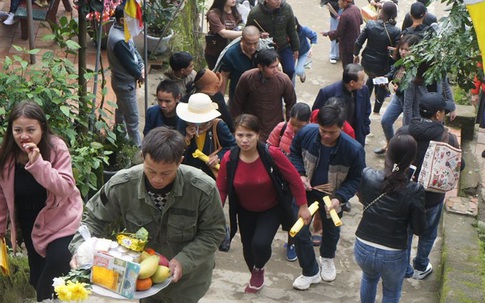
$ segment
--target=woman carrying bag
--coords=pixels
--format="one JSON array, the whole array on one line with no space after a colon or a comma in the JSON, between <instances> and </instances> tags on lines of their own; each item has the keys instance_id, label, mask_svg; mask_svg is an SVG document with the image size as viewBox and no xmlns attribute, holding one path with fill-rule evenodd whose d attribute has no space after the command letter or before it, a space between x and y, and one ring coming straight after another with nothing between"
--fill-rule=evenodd
<instances>
[{"instance_id":1,"label":"woman carrying bag","mask_svg":"<svg viewBox=\"0 0 485 303\"><path fill-rule=\"evenodd\" d=\"M206 39L205 58L209 69L213 69L215 66L220 53L225 47L229 41L241 36L242 25L242 18L236 7L236 0L215 0L206 15L209 29Z\"/></svg>"},{"instance_id":2,"label":"woman carrying bag","mask_svg":"<svg viewBox=\"0 0 485 303\"><path fill-rule=\"evenodd\" d=\"M390 53L390 49L396 46L402 31L396 26L397 6L392 2L385 2L380 11L378 21L369 20L355 43L354 50L354 63L361 63L368 77L366 84L369 89L369 94L371 94L375 86L375 100L373 112L378 114L387 95L387 86L381 85L374 85L373 80L374 78L386 75L390 70L391 62ZM362 47L367 40L367 44L362 54L362 60L360 60L359 55Z\"/></svg>"},{"instance_id":3,"label":"woman carrying bag","mask_svg":"<svg viewBox=\"0 0 485 303\"><path fill-rule=\"evenodd\" d=\"M237 146L231 149L222 160L217 182L222 202L229 195L231 238L235 235L238 224L240 232L244 258L251 274L250 281L245 289L245 293L257 293L264 285L264 267L272 255L271 244L281 223L294 224L294 219L291 210L291 198L289 201L278 194L280 185L276 180L276 175L288 183L291 190L291 194L299 207L299 214L303 219L305 224L309 224L311 217L307 204L305 190L298 173L287 157L278 148L270 146L268 147L259 141L260 126L257 117L248 114L244 114L236 118L235 127L235 135Z\"/></svg>"},{"instance_id":4,"label":"woman carrying bag","mask_svg":"<svg viewBox=\"0 0 485 303\"><path fill-rule=\"evenodd\" d=\"M358 196L360 201L364 206L362 218L357 228L354 255L356 261L363 271L360 289L360 298L362 303L375 303L378 281L382 279L383 298L381 302L399 302L401 295L402 286L408 264L407 253L408 230L410 226L415 234L419 235L425 231L427 225L424 205L425 193L423 186L409 180L413 177L407 172L417 153L417 143L411 135L397 135L390 140L387 151L384 172L368 167L363 170Z\"/></svg>"}]
</instances>

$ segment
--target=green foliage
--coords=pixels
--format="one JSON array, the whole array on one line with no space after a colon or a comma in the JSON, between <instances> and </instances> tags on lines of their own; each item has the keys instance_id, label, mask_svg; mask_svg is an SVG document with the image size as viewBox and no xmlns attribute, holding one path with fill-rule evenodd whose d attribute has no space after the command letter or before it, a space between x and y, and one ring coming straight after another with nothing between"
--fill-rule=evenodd
<instances>
[{"instance_id":1,"label":"green foliage","mask_svg":"<svg viewBox=\"0 0 485 303\"><path fill-rule=\"evenodd\" d=\"M76 54L80 47L78 43L71 39L75 37L79 34L79 28L77 20L68 18L65 16L63 16L57 19L59 20L56 22L49 21L49 26L52 33L43 37L42 40L47 41L55 41L61 48L65 50L66 54Z\"/></svg>"},{"instance_id":2,"label":"green foliage","mask_svg":"<svg viewBox=\"0 0 485 303\"><path fill-rule=\"evenodd\" d=\"M421 64L427 64L430 66L423 75L426 83L429 84L435 81L439 81L446 76L454 83L463 89L468 90L473 86L473 77L481 73L481 69L477 65L480 59L477 37L472 23L465 6L462 0L455 1L447 0L441 0L441 2L451 5L449 16L441 19L436 35L428 39L424 39L419 43L412 47L412 55L405 58L403 63L406 68L406 75L403 83L409 83L415 78L418 68Z\"/></svg>"},{"instance_id":3,"label":"green foliage","mask_svg":"<svg viewBox=\"0 0 485 303\"><path fill-rule=\"evenodd\" d=\"M143 20L146 25L148 34L155 37L162 37L165 33L166 29L170 24L175 17L177 9L176 1L152 0L147 0L146 6L142 6L143 12Z\"/></svg>"},{"instance_id":4,"label":"green foliage","mask_svg":"<svg viewBox=\"0 0 485 303\"><path fill-rule=\"evenodd\" d=\"M24 302L24 299L31 298L35 298L35 290L29 283L29 269L28 260L26 256L21 256L13 257L9 255L9 262L11 273L10 277L5 277L2 275L0 275L0 303L20 303Z\"/></svg>"}]
</instances>

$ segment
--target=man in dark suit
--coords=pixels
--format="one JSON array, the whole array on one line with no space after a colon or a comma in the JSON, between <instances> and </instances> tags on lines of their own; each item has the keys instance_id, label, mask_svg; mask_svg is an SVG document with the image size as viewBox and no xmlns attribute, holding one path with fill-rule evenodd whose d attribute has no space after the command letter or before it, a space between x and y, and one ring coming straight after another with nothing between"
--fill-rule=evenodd
<instances>
[{"instance_id":1,"label":"man in dark suit","mask_svg":"<svg viewBox=\"0 0 485 303\"><path fill-rule=\"evenodd\" d=\"M355 132L355 139L364 146L365 144L365 138L370 132L370 121L369 117L371 112L371 107L369 91L365 83L365 73L363 68L361 65L352 63L345 66L342 80L334 83L321 89L320 90L313 105L312 110L319 109L324 106L328 99L332 97L337 97L345 99L347 106L347 117L344 118L353 128Z\"/></svg>"}]
</instances>

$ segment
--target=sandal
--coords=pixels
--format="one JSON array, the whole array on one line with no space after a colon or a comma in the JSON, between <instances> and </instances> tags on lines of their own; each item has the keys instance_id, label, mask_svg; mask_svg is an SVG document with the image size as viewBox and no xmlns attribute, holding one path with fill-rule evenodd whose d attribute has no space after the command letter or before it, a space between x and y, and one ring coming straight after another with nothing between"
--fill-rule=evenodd
<instances>
[{"instance_id":1,"label":"sandal","mask_svg":"<svg viewBox=\"0 0 485 303\"><path fill-rule=\"evenodd\" d=\"M320 246L322 237L320 236L322 235L312 235L312 240L313 246Z\"/></svg>"}]
</instances>

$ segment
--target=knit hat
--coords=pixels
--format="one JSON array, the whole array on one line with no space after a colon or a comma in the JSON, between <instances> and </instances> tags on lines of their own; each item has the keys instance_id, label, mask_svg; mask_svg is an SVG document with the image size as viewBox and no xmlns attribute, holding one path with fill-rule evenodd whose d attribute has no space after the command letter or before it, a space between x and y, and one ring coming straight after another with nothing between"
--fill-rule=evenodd
<instances>
[{"instance_id":1,"label":"knit hat","mask_svg":"<svg viewBox=\"0 0 485 303\"><path fill-rule=\"evenodd\" d=\"M423 95L420 101L419 105L420 111L430 114L434 114L441 110L445 110L446 113L450 112L454 110L454 104L451 102L445 100L441 94L434 92L430 92Z\"/></svg>"},{"instance_id":2,"label":"knit hat","mask_svg":"<svg viewBox=\"0 0 485 303\"><path fill-rule=\"evenodd\" d=\"M209 93L214 93L218 91L221 85L222 81L221 76L219 72L215 73L209 69L205 69L205 71L201 78L195 81L194 84L198 91Z\"/></svg>"},{"instance_id":3,"label":"knit hat","mask_svg":"<svg viewBox=\"0 0 485 303\"><path fill-rule=\"evenodd\" d=\"M419 19L423 18L427 11L427 9L425 5L423 3L419 2L416 2L411 5L410 14L413 18L418 19Z\"/></svg>"},{"instance_id":4,"label":"knit hat","mask_svg":"<svg viewBox=\"0 0 485 303\"><path fill-rule=\"evenodd\" d=\"M194 123L204 123L210 121L215 118L221 115L220 111L217 111L218 107L217 103L212 102L211 98L207 94L201 93L196 93L191 95L187 103L179 103L176 108L176 112L178 117L187 122Z\"/></svg>"}]
</instances>

